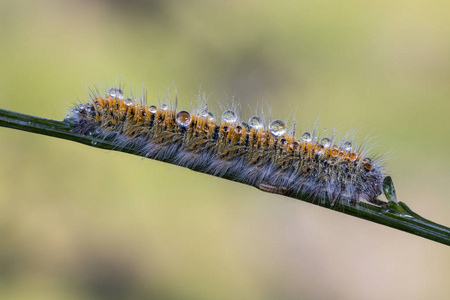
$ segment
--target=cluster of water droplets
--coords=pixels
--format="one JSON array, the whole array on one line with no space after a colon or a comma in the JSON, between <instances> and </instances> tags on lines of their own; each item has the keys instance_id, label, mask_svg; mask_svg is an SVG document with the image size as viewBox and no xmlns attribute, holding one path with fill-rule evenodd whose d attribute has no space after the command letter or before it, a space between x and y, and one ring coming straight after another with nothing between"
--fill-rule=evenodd
<instances>
[{"instance_id":1,"label":"cluster of water droplets","mask_svg":"<svg viewBox=\"0 0 450 300\"><path fill-rule=\"evenodd\" d=\"M186 127L191 123L192 119L191 115L189 112L185 111L181 111L177 113L176 119L177 123L181 126ZM209 111L208 110L206 106L200 113L201 116L205 118L209 121L214 121L215 117L213 113Z\"/></svg>"},{"instance_id":2,"label":"cluster of water droplets","mask_svg":"<svg viewBox=\"0 0 450 300\"><path fill-rule=\"evenodd\" d=\"M192 119L191 115L189 112L185 111L181 111L177 113L176 119L177 123L181 126L186 127L191 123ZM214 121L215 119L215 117L213 113L209 111L208 112L207 106L200 112L200 116L205 118L209 121Z\"/></svg>"},{"instance_id":3,"label":"cluster of water droplets","mask_svg":"<svg viewBox=\"0 0 450 300\"><path fill-rule=\"evenodd\" d=\"M118 98L118 99L122 100L124 99L124 95L122 90L119 88L113 87L115 88L110 88L108 91L109 96Z\"/></svg>"},{"instance_id":4,"label":"cluster of water droplets","mask_svg":"<svg viewBox=\"0 0 450 300\"><path fill-rule=\"evenodd\" d=\"M301 137L301 140L308 143L311 142L317 141L317 136L312 136L314 135L309 132L304 132ZM333 146L332 143L331 139L327 137L323 137L318 144L319 145L326 149L331 147L336 148L334 147L338 148L337 146ZM349 152L352 150L352 142L348 141L344 141L339 149Z\"/></svg>"},{"instance_id":5,"label":"cluster of water droplets","mask_svg":"<svg viewBox=\"0 0 450 300\"><path fill-rule=\"evenodd\" d=\"M269 132L276 137L283 136L286 132L286 125L283 121L279 120L273 120L269 125ZM242 122L242 124L247 130L254 129L258 130L264 128L264 123L262 118L258 116L252 116L248 122ZM238 118L236 112L232 110L226 110L222 115L222 120L227 123L235 123Z\"/></svg>"},{"instance_id":6,"label":"cluster of water droplets","mask_svg":"<svg viewBox=\"0 0 450 300\"><path fill-rule=\"evenodd\" d=\"M268 126L269 131L274 137L279 137L285 134L287 130L285 122L278 120L273 120ZM262 118L258 116L252 116L248 122L242 122L242 126L248 130L253 129L259 130L264 128L264 123ZM177 123L181 126L186 127L191 123L192 119L191 114L187 111L179 111L176 116ZM238 119L237 113L233 110L225 110L222 115L222 120L227 123L235 123ZM124 99L123 91L119 88L114 87L108 90L109 96L118 98L119 99ZM208 119L208 121L215 121L215 115L206 108L200 112L201 116ZM304 132L301 136L301 140L308 143L318 139L309 132ZM328 148L332 147L332 142L329 138L325 137L320 140L319 146L320 144L324 148ZM352 148L352 143L349 141L345 141L340 148L345 151L351 152ZM130 106L137 100L135 99L128 98L124 100L125 105ZM151 105L148 110L153 114L157 112L157 108L155 105ZM161 110L165 111L170 108L167 104L161 104ZM369 158L365 158L363 162L370 164L371 160Z\"/></svg>"},{"instance_id":7,"label":"cluster of water droplets","mask_svg":"<svg viewBox=\"0 0 450 300\"><path fill-rule=\"evenodd\" d=\"M108 94L110 97L114 97L119 99L122 100L124 99L124 95L123 91L119 88L113 87L115 88L111 88L108 90ZM131 106L136 100L136 99L127 98L124 100L124 104L127 106Z\"/></svg>"},{"instance_id":8,"label":"cluster of water droplets","mask_svg":"<svg viewBox=\"0 0 450 300\"><path fill-rule=\"evenodd\" d=\"M284 121L278 120L273 120L268 126L269 131L273 136L278 137L283 136L287 131L287 127ZM262 118L258 116L252 116L248 122L241 122L243 127L244 127L248 130L253 129L259 130L264 128L264 123ZM222 115L222 120L227 123L235 123L238 119L236 112L232 110L225 110ZM310 142L317 141L317 136L315 136L309 132L304 132L301 137L302 142ZM324 149L332 147L332 143L331 138L325 137L320 140L319 146L320 144ZM347 151L351 151L352 147L352 143L348 141L344 141L342 145L341 149ZM206 108L202 113L202 116L205 117L208 112Z\"/></svg>"},{"instance_id":9,"label":"cluster of water droplets","mask_svg":"<svg viewBox=\"0 0 450 300\"><path fill-rule=\"evenodd\" d=\"M205 109L201 111L201 116L205 118L207 118L208 121L214 121L215 119L215 117L213 113L209 111L208 112L207 106Z\"/></svg>"}]
</instances>

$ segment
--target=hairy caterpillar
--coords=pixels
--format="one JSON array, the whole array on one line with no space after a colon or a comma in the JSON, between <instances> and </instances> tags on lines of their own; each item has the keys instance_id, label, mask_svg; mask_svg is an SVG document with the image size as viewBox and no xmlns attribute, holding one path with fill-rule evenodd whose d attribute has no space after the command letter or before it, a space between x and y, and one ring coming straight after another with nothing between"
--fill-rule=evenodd
<instances>
[{"instance_id":1,"label":"hairy caterpillar","mask_svg":"<svg viewBox=\"0 0 450 300\"><path fill-rule=\"evenodd\" d=\"M123 91L118 88L110 88L105 96L93 94L91 102L77 105L71 109L71 114L65 119L79 134L95 134L105 139L113 139L118 146L134 146L144 157L173 162L179 165L221 177L233 177L237 181L257 186L266 191L282 194L289 192L306 194L315 197L330 199L332 203L345 199L355 204L362 200L379 205L385 203L376 198L382 193L383 179L385 175L380 160L368 156L363 146L356 147L349 141L335 141L333 137L324 137L319 140L314 133L304 132L298 140L293 132L289 133L285 123L280 120L272 120L266 127L261 117L253 116L246 122L240 121L235 110L226 110L222 113L220 122L207 108L191 112L183 110L178 111L167 104L148 106L141 101L124 97Z\"/></svg>"}]
</instances>

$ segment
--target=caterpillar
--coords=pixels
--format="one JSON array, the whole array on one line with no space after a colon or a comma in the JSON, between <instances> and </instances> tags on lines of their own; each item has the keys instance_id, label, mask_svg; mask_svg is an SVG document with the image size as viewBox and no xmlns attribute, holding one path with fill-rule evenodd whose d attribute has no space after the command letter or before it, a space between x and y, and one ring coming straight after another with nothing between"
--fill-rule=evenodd
<instances>
[{"instance_id":1,"label":"caterpillar","mask_svg":"<svg viewBox=\"0 0 450 300\"><path fill-rule=\"evenodd\" d=\"M363 144L357 147L347 140L338 140L333 137L323 137L319 140L313 132L304 131L299 139L295 138L295 130L288 132L285 121L276 119L265 125L262 117L252 116L248 122L241 121L236 111L231 109L226 109L218 120L206 107L194 111L178 110L166 103L156 106L134 98L125 98L123 91L119 88L115 87L108 90L105 96L93 92L90 102L74 106L65 120L76 132L85 135L96 135L104 139L112 140L120 147L131 146L138 150L142 156L163 161L169 161L181 166L226 178L256 186L265 191L281 194L292 193L300 193L314 198L329 199L332 204L341 201L349 201L355 205L361 200L378 205L386 203L376 198L382 194L382 186L385 175L383 166L380 158L369 156Z\"/></svg>"}]
</instances>

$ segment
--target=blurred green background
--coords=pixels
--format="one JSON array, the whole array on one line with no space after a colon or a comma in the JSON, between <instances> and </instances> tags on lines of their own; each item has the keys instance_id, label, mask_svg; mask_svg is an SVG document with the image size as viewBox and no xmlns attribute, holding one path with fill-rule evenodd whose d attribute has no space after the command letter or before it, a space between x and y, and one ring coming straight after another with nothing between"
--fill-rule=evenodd
<instances>
[{"instance_id":1,"label":"blurred green background","mask_svg":"<svg viewBox=\"0 0 450 300\"><path fill-rule=\"evenodd\" d=\"M30 1L1 1L0 6L0 108L61 120L75 101L87 101L87 87L113 85L117 80L138 91L145 85L150 102L175 82L181 106L188 109L200 88L210 95L209 106L216 110L234 94L241 104L244 116L250 116L249 106L268 105L274 118L296 118L301 129L319 119L321 128L335 126L342 131L356 129L361 140L368 134L377 137L374 153L386 153L388 173L393 176L399 198L424 217L450 226L449 176L450 50L450 3L446 1L250 1L162 0ZM0 299L16 299L450 299L450 248L412 235L304 203L177 167L120 153L105 151L62 140L0 127Z\"/></svg>"}]
</instances>

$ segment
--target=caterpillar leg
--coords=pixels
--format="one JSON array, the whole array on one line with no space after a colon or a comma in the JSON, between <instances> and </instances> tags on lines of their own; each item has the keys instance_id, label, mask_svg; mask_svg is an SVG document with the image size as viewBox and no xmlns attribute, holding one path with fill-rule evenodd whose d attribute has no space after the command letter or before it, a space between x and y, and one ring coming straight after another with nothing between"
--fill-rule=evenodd
<instances>
[{"instance_id":1,"label":"caterpillar leg","mask_svg":"<svg viewBox=\"0 0 450 300\"><path fill-rule=\"evenodd\" d=\"M258 187L261 190L266 192L273 193L277 194L284 195L288 189L287 187L274 186L267 184L259 184Z\"/></svg>"}]
</instances>

